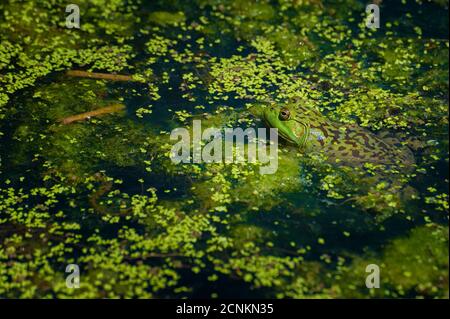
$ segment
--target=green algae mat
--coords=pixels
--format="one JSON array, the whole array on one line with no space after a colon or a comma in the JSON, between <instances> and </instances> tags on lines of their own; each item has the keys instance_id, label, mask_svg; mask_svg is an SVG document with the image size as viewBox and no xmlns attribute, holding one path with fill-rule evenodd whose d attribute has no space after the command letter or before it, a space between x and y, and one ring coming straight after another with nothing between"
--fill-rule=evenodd
<instances>
[{"instance_id":1,"label":"green algae mat","mask_svg":"<svg viewBox=\"0 0 450 319\"><path fill-rule=\"evenodd\" d=\"M62 0L5 0L0 2L0 298L448 298L449 260L448 241L449 143L448 111L449 95L449 41L448 0L373 1L373 5L357 0L157 0L79 0L72 4ZM239 141L223 139L228 130L238 128L247 135ZM257 158L237 161L239 149L249 156L252 147L258 146ZM196 138L197 128L205 134Z\"/></svg>"}]
</instances>

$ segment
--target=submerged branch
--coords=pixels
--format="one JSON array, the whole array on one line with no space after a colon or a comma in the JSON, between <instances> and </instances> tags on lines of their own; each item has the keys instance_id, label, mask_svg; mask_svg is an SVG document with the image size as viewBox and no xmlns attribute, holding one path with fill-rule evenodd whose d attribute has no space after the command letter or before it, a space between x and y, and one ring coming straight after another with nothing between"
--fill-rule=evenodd
<instances>
[{"instance_id":1,"label":"submerged branch","mask_svg":"<svg viewBox=\"0 0 450 319\"><path fill-rule=\"evenodd\" d=\"M67 76L78 77L95 79L99 79L117 81L138 81L130 75L122 75L118 74L102 73L91 72L80 70L68 70L66 74Z\"/></svg>"},{"instance_id":2,"label":"submerged branch","mask_svg":"<svg viewBox=\"0 0 450 319\"><path fill-rule=\"evenodd\" d=\"M61 119L59 121L64 124L69 124L73 122L80 121L88 119L92 117L108 114L115 113L121 111L125 109L125 105L117 103L91 111L71 116Z\"/></svg>"}]
</instances>

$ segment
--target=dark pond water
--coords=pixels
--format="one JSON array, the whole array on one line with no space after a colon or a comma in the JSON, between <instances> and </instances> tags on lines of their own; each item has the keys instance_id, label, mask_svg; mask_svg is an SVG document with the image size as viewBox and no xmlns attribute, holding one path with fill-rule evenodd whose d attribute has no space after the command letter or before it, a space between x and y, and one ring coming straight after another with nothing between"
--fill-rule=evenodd
<instances>
[{"instance_id":1,"label":"dark pond water","mask_svg":"<svg viewBox=\"0 0 450 319\"><path fill-rule=\"evenodd\" d=\"M65 6L60 0L46 6L42 0L25 4L8 1L0 6L0 76L1 86L0 247L0 297L170 298L177 297L363 298L376 297L448 298L448 1L388 1L380 3L380 29L372 30L365 26L365 1L226 1L214 0L145 2L116 0L111 3L100 1L80 3L81 29L67 29L55 15ZM173 143L168 134L176 127L191 128L192 120L201 120L204 127L264 128L260 108L269 105L298 105L315 110L341 127L363 127L370 136L392 136L414 153L415 163L407 170L395 165L376 167L356 164L336 165L334 161L317 158L316 152L306 152L281 140L277 173L262 176L254 164L173 164L168 155ZM66 76L68 70L140 76L142 81L99 80ZM94 116L69 124L61 124L60 119L105 107L114 103L123 103L124 111ZM65 287L65 266L72 263L81 267L81 284L79 290ZM381 267L381 289L366 288L366 266L373 263ZM7 16L19 7L29 13L34 25L18 13Z\"/></svg>"}]
</instances>

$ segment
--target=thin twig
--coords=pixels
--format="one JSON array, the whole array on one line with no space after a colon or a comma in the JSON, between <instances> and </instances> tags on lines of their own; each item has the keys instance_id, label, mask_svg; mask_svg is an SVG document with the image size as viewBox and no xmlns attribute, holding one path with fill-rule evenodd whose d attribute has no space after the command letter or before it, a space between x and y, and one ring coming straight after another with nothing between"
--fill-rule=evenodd
<instances>
[{"instance_id":1,"label":"thin twig","mask_svg":"<svg viewBox=\"0 0 450 319\"><path fill-rule=\"evenodd\" d=\"M95 79L99 79L117 81L138 81L132 77L134 76L126 75L115 74L105 73L101 73L91 72L80 70L68 70L66 74L67 76L78 77Z\"/></svg>"},{"instance_id":2,"label":"thin twig","mask_svg":"<svg viewBox=\"0 0 450 319\"><path fill-rule=\"evenodd\" d=\"M71 116L61 119L59 121L64 124L69 124L73 122L85 120L90 118L91 117L114 113L121 111L125 109L125 105L121 104L113 104L108 106L104 107L91 111Z\"/></svg>"}]
</instances>

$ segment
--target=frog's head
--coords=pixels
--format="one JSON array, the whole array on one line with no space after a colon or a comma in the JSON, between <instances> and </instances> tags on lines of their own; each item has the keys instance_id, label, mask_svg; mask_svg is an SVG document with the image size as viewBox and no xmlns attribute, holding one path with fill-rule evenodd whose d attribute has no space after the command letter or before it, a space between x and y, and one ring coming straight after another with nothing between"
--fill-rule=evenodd
<instances>
[{"instance_id":1,"label":"frog's head","mask_svg":"<svg viewBox=\"0 0 450 319\"><path fill-rule=\"evenodd\" d=\"M292 107L286 106L281 107L273 106L269 106L264 109L263 118L267 126L271 128L278 128L278 135L288 142L293 144L300 145L302 144L305 131L304 125L296 120L296 111Z\"/></svg>"}]
</instances>

